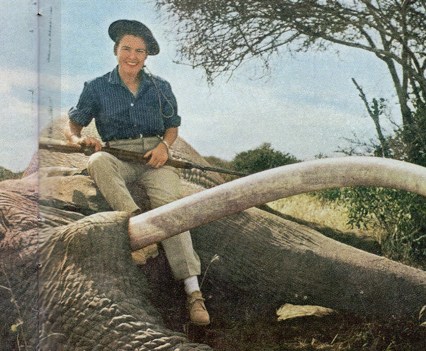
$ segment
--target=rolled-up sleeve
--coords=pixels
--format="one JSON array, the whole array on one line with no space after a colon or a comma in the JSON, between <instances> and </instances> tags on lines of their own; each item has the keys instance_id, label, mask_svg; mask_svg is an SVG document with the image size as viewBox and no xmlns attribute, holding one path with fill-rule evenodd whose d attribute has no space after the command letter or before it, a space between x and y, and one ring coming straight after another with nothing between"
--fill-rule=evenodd
<instances>
[{"instance_id":1,"label":"rolled-up sleeve","mask_svg":"<svg viewBox=\"0 0 426 351\"><path fill-rule=\"evenodd\" d=\"M90 83L86 82L83 89L78 102L76 106L71 108L68 113L69 119L74 122L82 126L86 126L90 123L93 118L97 116L98 110L98 104L94 93Z\"/></svg>"},{"instance_id":2,"label":"rolled-up sleeve","mask_svg":"<svg viewBox=\"0 0 426 351\"><path fill-rule=\"evenodd\" d=\"M163 120L165 129L176 127L179 127L181 124L181 118L178 114L178 109L176 97L173 93L171 86L167 81L161 81L164 85L164 99L162 109Z\"/></svg>"}]
</instances>

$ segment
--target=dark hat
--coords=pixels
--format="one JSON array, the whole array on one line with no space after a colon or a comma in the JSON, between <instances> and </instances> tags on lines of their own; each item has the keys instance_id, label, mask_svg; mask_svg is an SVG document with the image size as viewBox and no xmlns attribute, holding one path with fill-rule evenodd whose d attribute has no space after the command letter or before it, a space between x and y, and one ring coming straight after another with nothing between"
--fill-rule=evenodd
<instances>
[{"instance_id":1,"label":"dark hat","mask_svg":"<svg viewBox=\"0 0 426 351\"><path fill-rule=\"evenodd\" d=\"M154 37L150 29L140 22L135 20L118 20L109 25L108 33L112 40L116 42L118 38L123 35L128 34L142 37L147 45L148 55L157 55L160 50L158 43Z\"/></svg>"}]
</instances>

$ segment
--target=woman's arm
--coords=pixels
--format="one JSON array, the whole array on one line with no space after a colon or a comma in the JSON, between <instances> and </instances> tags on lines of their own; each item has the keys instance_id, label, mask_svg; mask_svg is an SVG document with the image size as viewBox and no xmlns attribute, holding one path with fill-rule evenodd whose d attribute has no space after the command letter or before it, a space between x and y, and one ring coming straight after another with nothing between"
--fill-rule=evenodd
<instances>
[{"instance_id":1,"label":"woman's arm","mask_svg":"<svg viewBox=\"0 0 426 351\"><path fill-rule=\"evenodd\" d=\"M163 141L164 143L167 147L168 150L174 142L177 138L178 134L178 127L174 127L166 130L164 135L163 137Z\"/></svg>"},{"instance_id":2,"label":"woman's arm","mask_svg":"<svg viewBox=\"0 0 426 351\"><path fill-rule=\"evenodd\" d=\"M85 136L87 137L81 137L81 132L84 127L76 123L69 119L68 125L64 132L65 136L69 143L82 145L90 147L94 147L95 151L100 151L102 148L102 143L97 138L91 137Z\"/></svg>"},{"instance_id":3,"label":"woman's arm","mask_svg":"<svg viewBox=\"0 0 426 351\"><path fill-rule=\"evenodd\" d=\"M165 164L169 157L169 150L170 146L174 143L177 138L178 134L178 127L174 127L172 128L166 129L165 133L163 137L163 141L158 144L157 147L147 152L144 156L148 161L147 164L154 168L160 168Z\"/></svg>"}]
</instances>

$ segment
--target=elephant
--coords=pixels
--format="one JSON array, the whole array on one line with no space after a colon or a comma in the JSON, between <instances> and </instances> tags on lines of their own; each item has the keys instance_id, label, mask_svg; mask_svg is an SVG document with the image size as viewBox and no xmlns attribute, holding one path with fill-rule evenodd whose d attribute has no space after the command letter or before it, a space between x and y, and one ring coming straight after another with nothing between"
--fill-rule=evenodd
<instances>
[{"instance_id":1,"label":"elephant","mask_svg":"<svg viewBox=\"0 0 426 351\"><path fill-rule=\"evenodd\" d=\"M419 314L426 301L426 272L349 246L326 237L317 231L255 206L283 196L335 186L374 185L402 188L426 196L426 170L421 167L398 162L373 159L327 160L293 165L225 183L219 175L189 170L182 171L183 199L154 210L149 210L149 200L138 184L131 184L134 196L146 212L130 219L128 213L112 211L84 170L88 157L82 154L66 154L40 149L21 179L0 182L0 306L2 311L0 335L0 350L26 349L61 350L212 350L203 340L194 340L182 326L185 322L182 289L173 279L163 253L140 266L133 262L131 252L150 243L160 241L185 229L191 229L194 246L200 257L204 268L202 282L213 323L231 322L276 321L276 309L286 303L324 306L340 312L384 318L390 315L411 318ZM173 157L200 163L207 163L190 145L180 138L173 149ZM61 140L64 118L59 118L43 132L45 137Z\"/></svg>"}]
</instances>

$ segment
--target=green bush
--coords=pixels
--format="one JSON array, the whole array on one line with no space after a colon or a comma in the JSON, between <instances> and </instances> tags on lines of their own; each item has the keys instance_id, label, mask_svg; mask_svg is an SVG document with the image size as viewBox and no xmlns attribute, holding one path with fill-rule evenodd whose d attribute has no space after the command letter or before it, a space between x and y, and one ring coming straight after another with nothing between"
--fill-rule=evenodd
<instances>
[{"instance_id":1,"label":"green bush","mask_svg":"<svg viewBox=\"0 0 426 351\"><path fill-rule=\"evenodd\" d=\"M232 162L233 168L239 171L247 173L254 173L273 168L285 165L295 163L300 161L297 158L287 153L283 153L272 148L270 143L263 143L262 145L254 149L246 151L240 153L235 156Z\"/></svg>"},{"instance_id":2,"label":"green bush","mask_svg":"<svg viewBox=\"0 0 426 351\"><path fill-rule=\"evenodd\" d=\"M416 262L426 262L426 201L423 197L407 192L391 189L358 187L342 189L339 201L345 204L349 212L349 224L358 227L365 227L376 228L379 226L384 229L386 234L379 239L382 246L382 251L389 257L403 261Z\"/></svg>"},{"instance_id":3,"label":"green bush","mask_svg":"<svg viewBox=\"0 0 426 351\"><path fill-rule=\"evenodd\" d=\"M426 199L413 193L392 189L365 187L353 188L333 189L316 193L322 200L336 202L345 206L348 211L348 225L362 229L377 230L377 233L385 233L376 238L380 243L384 256L411 264L417 264L426 267Z\"/></svg>"},{"instance_id":4,"label":"green bush","mask_svg":"<svg viewBox=\"0 0 426 351\"><path fill-rule=\"evenodd\" d=\"M380 228L377 232L384 233L381 237L377 238L381 244L383 253L391 258L426 267L426 198L407 192L389 189L360 187L357 188L334 189L316 193L317 196L326 201L336 201L344 205L348 211L349 219L348 225L355 227L373 230ZM388 155L395 159L409 162L426 167L426 106L419 102L412 117L412 123L394 131L393 135L388 137L379 144L372 141L373 145L357 142L356 145L365 145L365 155L372 154L378 156L382 146L386 145Z\"/></svg>"}]
</instances>

